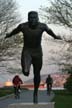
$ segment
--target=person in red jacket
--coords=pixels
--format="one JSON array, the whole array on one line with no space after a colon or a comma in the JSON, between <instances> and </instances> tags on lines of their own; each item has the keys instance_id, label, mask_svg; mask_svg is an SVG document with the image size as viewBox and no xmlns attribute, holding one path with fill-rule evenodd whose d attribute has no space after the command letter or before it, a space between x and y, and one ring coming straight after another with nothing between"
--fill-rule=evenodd
<instances>
[{"instance_id":1,"label":"person in red jacket","mask_svg":"<svg viewBox=\"0 0 72 108\"><path fill-rule=\"evenodd\" d=\"M15 98L20 98L19 94L20 90L20 84L22 84L23 83L20 77L18 76L20 75L15 75L12 81L13 82L14 90Z\"/></svg>"}]
</instances>

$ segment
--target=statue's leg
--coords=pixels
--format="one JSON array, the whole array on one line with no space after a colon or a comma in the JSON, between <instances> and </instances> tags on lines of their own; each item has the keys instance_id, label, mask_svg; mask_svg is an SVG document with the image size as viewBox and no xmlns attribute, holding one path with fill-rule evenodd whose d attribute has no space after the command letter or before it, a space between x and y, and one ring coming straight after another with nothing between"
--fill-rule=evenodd
<instances>
[{"instance_id":1,"label":"statue's leg","mask_svg":"<svg viewBox=\"0 0 72 108\"><path fill-rule=\"evenodd\" d=\"M25 76L29 76L29 74L31 63L31 57L28 51L22 51L21 59L21 63L22 71Z\"/></svg>"},{"instance_id":2,"label":"statue's leg","mask_svg":"<svg viewBox=\"0 0 72 108\"><path fill-rule=\"evenodd\" d=\"M33 100L34 103L38 103L38 98L37 100L38 96L38 90L40 82L40 72L42 65L42 56L38 57L32 58L32 62L34 71L34 87Z\"/></svg>"},{"instance_id":3,"label":"statue's leg","mask_svg":"<svg viewBox=\"0 0 72 108\"><path fill-rule=\"evenodd\" d=\"M35 74L34 79L34 90L33 97L33 101L34 103L38 103L38 90L40 82L40 74L39 74L36 76ZM39 73L40 73L40 72L39 71Z\"/></svg>"}]
</instances>

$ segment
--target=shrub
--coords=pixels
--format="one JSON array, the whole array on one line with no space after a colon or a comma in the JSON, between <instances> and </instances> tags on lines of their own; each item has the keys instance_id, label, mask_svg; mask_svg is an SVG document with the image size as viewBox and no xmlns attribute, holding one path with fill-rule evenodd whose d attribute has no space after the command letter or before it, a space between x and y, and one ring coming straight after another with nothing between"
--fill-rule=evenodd
<instances>
[{"instance_id":1,"label":"shrub","mask_svg":"<svg viewBox=\"0 0 72 108\"><path fill-rule=\"evenodd\" d=\"M71 92L72 92L72 74L69 75L71 76L69 76L64 84L64 88Z\"/></svg>"}]
</instances>

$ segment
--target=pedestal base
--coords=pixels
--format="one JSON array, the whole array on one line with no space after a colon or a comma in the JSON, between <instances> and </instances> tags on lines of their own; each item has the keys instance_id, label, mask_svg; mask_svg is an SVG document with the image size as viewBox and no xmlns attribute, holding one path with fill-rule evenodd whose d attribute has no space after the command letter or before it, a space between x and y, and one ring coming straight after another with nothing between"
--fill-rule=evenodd
<instances>
[{"instance_id":1,"label":"pedestal base","mask_svg":"<svg viewBox=\"0 0 72 108\"><path fill-rule=\"evenodd\" d=\"M19 103L11 104L7 107L10 108L54 108L54 104L56 103L53 102L50 102L46 103L40 103L36 104L30 103Z\"/></svg>"}]
</instances>

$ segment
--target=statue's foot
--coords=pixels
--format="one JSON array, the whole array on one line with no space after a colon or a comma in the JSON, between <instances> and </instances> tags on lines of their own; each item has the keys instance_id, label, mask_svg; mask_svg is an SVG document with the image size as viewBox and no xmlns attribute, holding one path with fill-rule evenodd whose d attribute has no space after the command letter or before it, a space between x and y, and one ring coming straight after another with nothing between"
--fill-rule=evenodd
<instances>
[{"instance_id":1,"label":"statue's foot","mask_svg":"<svg viewBox=\"0 0 72 108\"><path fill-rule=\"evenodd\" d=\"M22 73L26 76L29 76L29 72L24 72Z\"/></svg>"},{"instance_id":2,"label":"statue's foot","mask_svg":"<svg viewBox=\"0 0 72 108\"><path fill-rule=\"evenodd\" d=\"M36 95L34 95L33 99L33 103L36 104L38 103L38 96Z\"/></svg>"}]
</instances>

